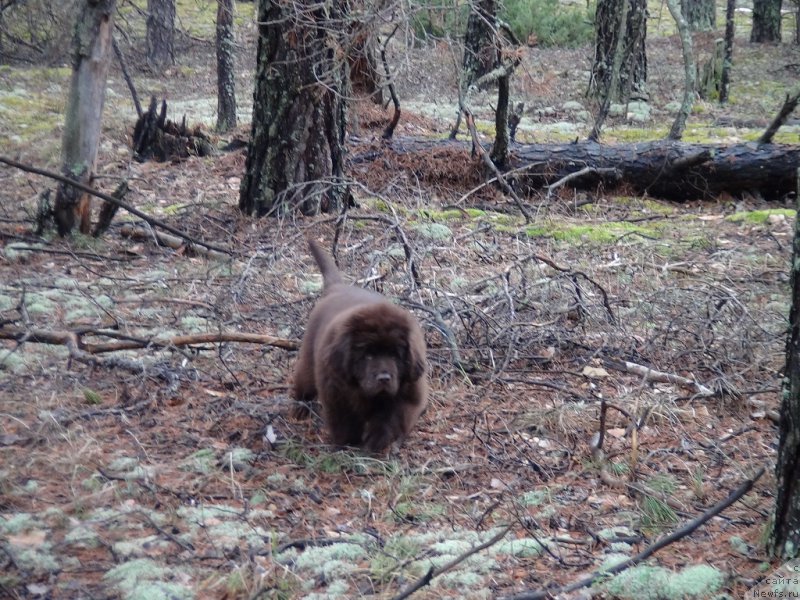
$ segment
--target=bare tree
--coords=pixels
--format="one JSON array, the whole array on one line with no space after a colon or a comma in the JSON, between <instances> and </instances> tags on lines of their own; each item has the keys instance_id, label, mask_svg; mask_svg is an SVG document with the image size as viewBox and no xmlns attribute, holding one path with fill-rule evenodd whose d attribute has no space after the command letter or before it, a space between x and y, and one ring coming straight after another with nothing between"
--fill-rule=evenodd
<instances>
[{"instance_id":1,"label":"bare tree","mask_svg":"<svg viewBox=\"0 0 800 600\"><path fill-rule=\"evenodd\" d=\"M234 6L233 0L218 0L217 5L216 34L217 80L218 90L217 131L226 132L236 127L235 61L234 56L235 44L233 14Z\"/></svg>"},{"instance_id":2,"label":"bare tree","mask_svg":"<svg viewBox=\"0 0 800 600\"><path fill-rule=\"evenodd\" d=\"M82 0L76 20L72 44L72 73L62 141L63 174L83 184L90 183L94 172L101 127L101 118L104 104L107 74L112 52L113 19L117 0ZM74 228L76 217L80 218L80 232L89 233L90 224L91 202L89 195L68 184L62 183L58 188L54 204L54 214L59 234L68 235Z\"/></svg>"}]
</instances>

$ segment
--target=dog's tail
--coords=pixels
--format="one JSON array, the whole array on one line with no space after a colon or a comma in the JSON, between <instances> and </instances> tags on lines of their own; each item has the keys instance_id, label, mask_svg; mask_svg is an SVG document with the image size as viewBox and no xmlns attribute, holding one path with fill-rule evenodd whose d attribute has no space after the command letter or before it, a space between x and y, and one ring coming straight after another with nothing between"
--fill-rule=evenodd
<instances>
[{"instance_id":1,"label":"dog's tail","mask_svg":"<svg viewBox=\"0 0 800 600\"><path fill-rule=\"evenodd\" d=\"M334 284L342 283L342 276L332 257L326 252L312 239L308 239L309 248L323 276L324 287L327 288Z\"/></svg>"}]
</instances>

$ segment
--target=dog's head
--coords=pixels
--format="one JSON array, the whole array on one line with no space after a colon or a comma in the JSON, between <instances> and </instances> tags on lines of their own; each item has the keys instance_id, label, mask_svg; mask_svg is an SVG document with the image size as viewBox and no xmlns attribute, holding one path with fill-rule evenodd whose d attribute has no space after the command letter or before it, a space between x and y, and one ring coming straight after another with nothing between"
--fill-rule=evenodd
<instances>
[{"instance_id":1,"label":"dog's head","mask_svg":"<svg viewBox=\"0 0 800 600\"><path fill-rule=\"evenodd\" d=\"M337 341L336 351L332 353L336 363L334 367L367 397L374 398L394 398L403 384L416 381L425 374L425 343L419 328L408 313L400 308L387 303L367 306L353 312L348 318Z\"/></svg>"}]
</instances>

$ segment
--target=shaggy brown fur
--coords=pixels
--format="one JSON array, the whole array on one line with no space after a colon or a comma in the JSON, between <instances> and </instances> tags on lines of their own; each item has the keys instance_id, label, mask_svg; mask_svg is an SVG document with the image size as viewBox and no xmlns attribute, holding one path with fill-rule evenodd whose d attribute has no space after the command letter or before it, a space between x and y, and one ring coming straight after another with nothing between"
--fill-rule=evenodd
<instances>
[{"instance_id":1,"label":"shaggy brown fur","mask_svg":"<svg viewBox=\"0 0 800 600\"><path fill-rule=\"evenodd\" d=\"M293 411L296 417L308 416L310 404L316 399L321 405L324 419L334 445L360 446L377 453L396 441L402 441L414 426L427 401L426 348L422 332L416 320L405 310L391 303L378 293L344 284L333 259L313 241L309 240L310 249L323 275L324 283L323 295L311 312L294 373L294 397L301 404Z\"/></svg>"}]
</instances>

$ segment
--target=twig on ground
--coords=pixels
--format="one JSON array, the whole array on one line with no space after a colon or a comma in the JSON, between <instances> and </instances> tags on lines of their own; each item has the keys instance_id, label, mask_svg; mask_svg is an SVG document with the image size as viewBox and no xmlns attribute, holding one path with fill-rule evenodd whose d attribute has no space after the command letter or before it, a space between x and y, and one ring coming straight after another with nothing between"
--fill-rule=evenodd
<instances>
[{"instance_id":1,"label":"twig on ground","mask_svg":"<svg viewBox=\"0 0 800 600\"><path fill-rule=\"evenodd\" d=\"M260 334L241 332L222 332L182 335L165 338L131 339L109 343L85 343L82 339L83 332L63 330L54 331L37 328L26 329L5 327L0 329L0 339L11 339L21 343L33 342L67 346L68 348L91 355L103 353L152 347L159 348L180 347L200 344L234 342L268 345L294 351L299 348L299 341Z\"/></svg>"},{"instance_id":2,"label":"twig on ground","mask_svg":"<svg viewBox=\"0 0 800 600\"><path fill-rule=\"evenodd\" d=\"M566 267L561 266L551 259L543 255L537 254L530 254L514 261L507 266L503 270L473 284L473 288L493 279L507 277L512 269L532 260L536 260L544 263L557 271L582 278L592 284L601 294L603 305L609 317L611 323L616 323L617 319L611 307L607 292L601 285L582 271L574 271Z\"/></svg>"},{"instance_id":3,"label":"twig on ground","mask_svg":"<svg viewBox=\"0 0 800 600\"><path fill-rule=\"evenodd\" d=\"M696 395L700 397L707 397L714 396L714 391L693 379L686 378L675 374L658 371L648 367L627 361L623 361L607 358L603 358L604 365L617 370L640 376L645 381L653 381L676 384L694 389Z\"/></svg>"},{"instance_id":4,"label":"twig on ground","mask_svg":"<svg viewBox=\"0 0 800 600\"><path fill-rule=\"evenodd\" d=\"M764 473L766 469L762 467L752 478L745 481L725 498L711 507L702 514L679 529L657 541L638 554L603 571L597 571L585 578L571 584L555 588L533 591L527 591L510 596L502 597L501 600L545 600L561 594L567 594L591 585L600 578L619 573L642 562L661 549L691 534L709 520L723 511L747 493Z\"/></svg>"},{"instance_id":5,"label":"twig on ground","mask_svg":"<svg viewBox=\"0 0 800 600\"><path fill-rule=\"evenodd\" d=\"M471 556L493 545L502 539L510 530L511 525L505 527L497 534L485 542L476 546L437 569L432 566L426 574L405 590L390 600L403 600L431 582L434 578L443 574L452 569Z\"/></svg>"},{"instance_id":6,"label":"twig on ground","mask_svg":"<svg viewBox=\"0 0 800 600\"><path fill-rule=\"evenodd\" d=\"M154 237L158 244L175 250L179 250L187 247L187 241L185 238L174 236L156 231L140 226L127 224L120 227L120 234L125 237L142 240L149 240ZM207 258L211 257L218 258L227 258L227 254L205 248L189 243L188 247L191 253Z\"/></svg>"}]
</instances>

